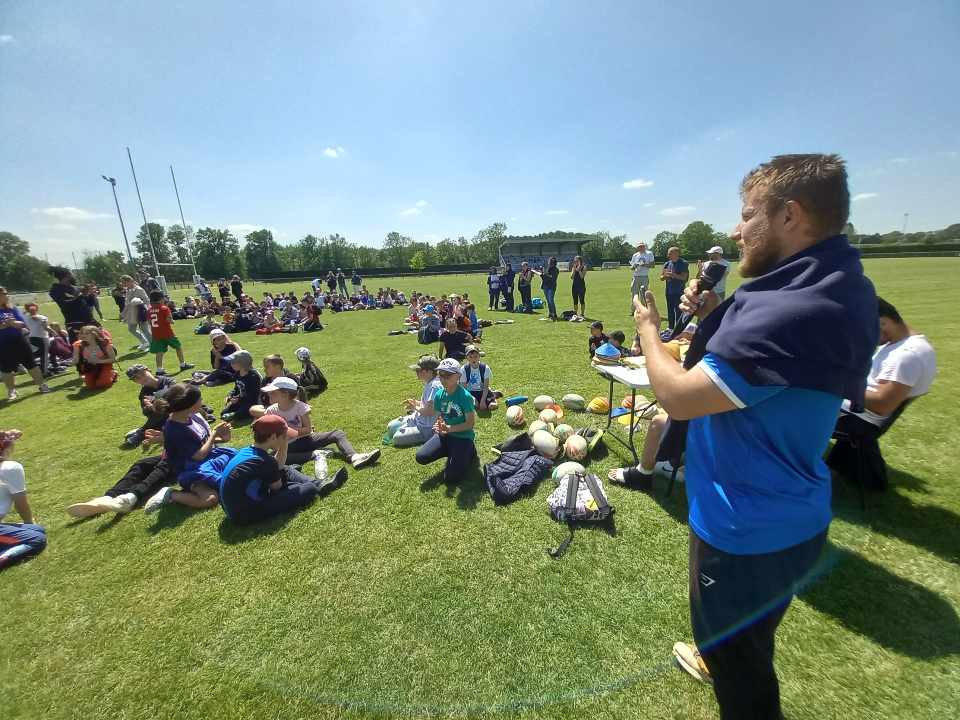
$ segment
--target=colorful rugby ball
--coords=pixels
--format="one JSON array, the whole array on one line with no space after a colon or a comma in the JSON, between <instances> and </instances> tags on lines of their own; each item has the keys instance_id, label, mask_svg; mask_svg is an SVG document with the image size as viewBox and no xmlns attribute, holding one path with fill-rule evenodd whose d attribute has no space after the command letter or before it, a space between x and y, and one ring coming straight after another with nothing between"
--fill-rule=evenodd
<instances>
[{"instance_id":1,"label":"colorful rugby ball","mask_svg":"<svg viewBox=\"0 0 960 720\"><path fill-rule=\"evenodd\" d=\"M532 437L537 431L544 430L548 430L548 425L540 420L536 420L531 422L528 430L528 434Z\"/></svg>"},{"instance_id":2,"label":"colorful rugby ball","mask_svg":"<svg viewBox=\"0 0 960 720\"><path fill-rule=\"evenodd\" d=\"M549 432L545 430L537 430L532 437L533 444L538 453L548 458L554 458L557 454L559 450L559 444L556 438Z\"/></svg>"},{"instance_id":3,"label":"colorful rugby ball","mask_svg":"<svg viewBox=\"0 0 960 720\"><path fill-rule=\"evenodd\" d=\"M553 404L554 402L553 398L547 395L540 395L535 398L533 402L535 407L538 411L542 411L548 406Z\"/></svg>"},{"instance_id":4,"label":"colorful rugby ball","mask_svg":"<svg viewBox=\"0 0 960 720\"><path fill-rule=\"evenodd\" d=\"M586 439L579 435L572 435L566 439L564 446L564 452L567 457L572 460L579 461L585 459L587 455L587 443Z\"/></svg>"},{"instance_id":5,"label":"colorful rugby ball","mask_svg":"<svg viewBox=\"0 0 960 720\"><path fill-rule=\"evenodd\" d=\"M557 415L555 411L549 408L546 408L540 412L539 419L545 423L550 424L555 424L557 421Z\"/></svg>"},{"instance_id":6,"label":"colorful rugby ball","mask_svg":"<svg viewBox=\"0 0 960 720\"><path fill-rule=\"evenodd\" d=\"M524 415L523 408L518 405L514 405L507 408L505 415L506 420L508 425L512 427L521 427L524 423Z\"/></svg>"},{"instance_id":7,"label":"colorful rugby ball","mask_svg":"<svg viewBox=\"0 0 960 720\"><path fill-rule=\"evenodd\" d=\"M562 401L563 404L566 408L577 411L581 411L585 409L586 405L586 399L579 395L574 393L569 393L563 396Z\"/></svg>"},{"instance_id":8,"label":"colorful rugby ball","mask_svg":"<svg viewBox=\"0 0 960 720\"><path fill-rule=\"evenodd\" d=\"M555 427L554 434L558 439L559 442L564 443L568 437L574 434L574 428L567 424L561 423Z\"/></svg>"},{"instance_id":9,"label":"colorful rugby ball","mask_svg":"<svg viewBox=\"0 0 960 720\"><path fill-rule=\"evenodd\" d=\"M557 482L565 476L569 474L580 472L585 474L586 471L583 465L578 462L572 461L566 461L556 466L552 473L552 479Z\"/></svg>"}]
</instances>

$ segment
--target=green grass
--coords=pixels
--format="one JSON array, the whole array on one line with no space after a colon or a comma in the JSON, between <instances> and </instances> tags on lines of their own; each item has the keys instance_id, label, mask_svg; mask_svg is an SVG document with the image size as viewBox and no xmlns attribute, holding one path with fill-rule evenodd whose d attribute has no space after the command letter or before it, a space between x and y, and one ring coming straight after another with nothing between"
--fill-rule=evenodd
<instances>
[{"instance_id":1,"label":"green grass","mask_svg":"<svg viewBox=\"0 0 960 720\"><path fill-rule=\"evenodd\" d=\"M63 512L67 504L102 493L141 452L118 449L125 431L140 423L134 386L124 379L106 392L87 396L71 373L52 382L57 392L43 398L21 381L21 401L0 407L0 426L24 429L16 457L25 464L32 506L49 532L50 546L40 557L0 574L0 706L4 717L76 718L295 718L493 714L521 717L715 718L713 694L669 666L671 644L690 637L686 593L687 532L683 491L655 499L613 488L617 534L581 530L566 558L553 562L543 550L563 538L563 528L547 517L544 500L552 484L545 480L533 496L501 509L493 506L478 474L451 488L438 481L439 466L416 466L412 450L386 449L378 467L350 474L348 485L305 511L250 530L225 524L220 509L199 513L167 506L160 514L73 521ZM960 686L960 497L954 471L960 461L956 438L960 325L947 302L960 267L957 259L868 260L867 269L881 293L934 342L941 369L931 395L915 403L883 441L894 486L860 514L854 493L838 485L826 577L792 607L779 633L778 660L785 710L789 718L953 718ZM330 389L314 401L314 425L322 429L343 428L359 450L379 445L386 421L400 412L400 400L420 392L406 365L422 351L412 336L387 337L403 310L324 315L328 328L320 334L238 338L257 358L274 351L291 360L298 345L309 345L330 379ZM498 386L510 394L602 394L606 388L587 363L585 324L553 324L515 315L516 324L487 329L484 346ZM628 274L621 270L589 274L588 314L629 332ZM370 281L436 293L465 289L485 307L483 275ZM479 422L478 443L483 461L507 431L501 412ZM189 359L204 367L208 338L191 335L192 322L176 323ZM625 450L613 443L590 464L599 474L626 461ZM115 321L109 323L124 356L133 339ZM228 387L204 391L208 402L219 410ZM247 287L254 292L305 287L303 283ZM236 432L236 444L249 442L249 428ZM563 284L559 307L571 304Z\"/></svg>"}]
</instances>

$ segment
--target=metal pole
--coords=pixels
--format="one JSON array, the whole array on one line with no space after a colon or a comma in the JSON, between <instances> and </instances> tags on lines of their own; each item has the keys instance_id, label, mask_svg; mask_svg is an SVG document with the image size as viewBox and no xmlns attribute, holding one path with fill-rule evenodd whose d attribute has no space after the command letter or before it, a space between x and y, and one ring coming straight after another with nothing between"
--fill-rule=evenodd
<instances>
[{"instance_id":1,"label":"metal pole","mask_svg":"<svg viewBox=\"0 0 960 720\"><path fill-rule=\"evenodd\" d=\"M172 165L170 165L170 169L181 218L182 227L184 232L187 245L188 254L192 268L192 272L194 279L197 275L197 273L191 246L190 238L191 232L188 232L188 230L184 217L176 180Z\"/></svg>"},{"instance_id":2,"label":"metal pole","mask_svg":"<svg viewBox=\"0 0 960 720\"><path fill-rule=\"evenodd\" d=\"M909 214L910 213L904 213L903 231L902 231L905 236L906 233Z\"/></svg>"},{"instance_id":3,"label":"metal pole","mask_svg":"<svg viewBox=\"0 0 960 720\"><path fill-rule=\"evenodd\" d=\"M118 201L116 191L116 180L115 178L102 175L103 178L111 184L116 207L118 214L125 243L128 259L131 265L134 265L134 263L130 247Z\"/></svg>"},{"instance_id":4,"label":"metal pole","mask_svg":"<svg viewBox=\"0 0 960 720\"><path fill-rule=\"evenodd\" d=\"M160 277L160 272L152 240L152 236L146 216L132 159L132 156L129 147L126 147L127 152L132 174L134 181L143 218L145 233L146 233L151 254L155 267L155 277Z\"/></svg>"}]
</instances>

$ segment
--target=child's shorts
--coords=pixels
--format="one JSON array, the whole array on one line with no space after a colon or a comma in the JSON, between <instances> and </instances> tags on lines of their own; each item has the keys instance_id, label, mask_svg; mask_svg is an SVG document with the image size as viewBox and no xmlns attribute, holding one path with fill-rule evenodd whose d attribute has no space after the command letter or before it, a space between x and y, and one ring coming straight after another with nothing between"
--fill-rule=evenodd
<instances>
[{"instance_id":1,"label":"child's shorts","mask_svg":"<svg viewBox=\"0 0 960 720\"><path fill-rule=\"evenodd\" d=\"M180 349L181 347L181 343L177 337L172 337L170 338L153 338L151 341L149 351L152 353L165 353L169 348Z\"/></svg>"}]
</instances>

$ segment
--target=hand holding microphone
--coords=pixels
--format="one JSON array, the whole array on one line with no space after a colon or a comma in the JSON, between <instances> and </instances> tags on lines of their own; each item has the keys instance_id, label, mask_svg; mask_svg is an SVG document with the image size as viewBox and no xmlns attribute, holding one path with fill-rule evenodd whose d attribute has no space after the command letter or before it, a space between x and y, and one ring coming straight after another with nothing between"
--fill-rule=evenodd
<instances>
[{"instance_id":1,"label":"hand holding microphone","mask_svg":"<svg viewBox=\"0 0 960 720\"><path fill-rule=\"evenodd\" d=\"M701 272L697 279L693 281L684 292L679 306L682 313L671 334L671 340L681 334L694 317L701 319L710 313L719 303L719 297L713 292L713 288L723 277L727 268L719 263L710 262Z\"/></svg>"}]
</instances>

